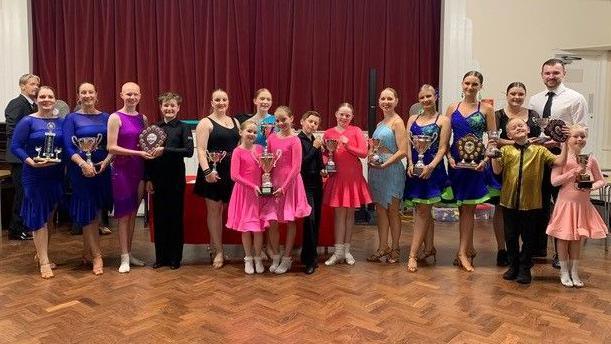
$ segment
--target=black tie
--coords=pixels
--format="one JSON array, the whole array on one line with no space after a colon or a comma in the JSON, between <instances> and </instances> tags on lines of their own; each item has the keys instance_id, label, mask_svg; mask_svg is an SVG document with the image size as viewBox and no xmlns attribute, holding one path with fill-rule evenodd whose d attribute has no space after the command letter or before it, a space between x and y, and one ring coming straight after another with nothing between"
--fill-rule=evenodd
<instances>
[{"instance_id":1,"label":"black tie","mask_svg":"<svg viewBox=\"0 0 611 344\"><path fill-rule=\"evenodd\" d=\"M32 113L38 112L37 111L37 105L36 103L32 103L31 107L32 109Z\"/></svg>"},{"instance_id":2,"label":"black tie","mask_svg":"<svg viewBox=\"0 0 611 344\"><path fill-rule=\"evenodd\" d=\"M551 91L547 93L547 96L548 98L545 104L543 111L543 117L546 118L551 116L551 109L553 97L555 94L555 93Z\"/></svg>"}]
</instances>

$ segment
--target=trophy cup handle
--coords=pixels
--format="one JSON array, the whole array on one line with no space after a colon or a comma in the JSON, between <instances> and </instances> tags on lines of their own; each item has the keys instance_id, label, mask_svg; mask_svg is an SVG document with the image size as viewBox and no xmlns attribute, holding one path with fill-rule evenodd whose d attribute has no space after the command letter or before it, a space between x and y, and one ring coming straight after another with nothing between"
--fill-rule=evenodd
<instances>
[{"instance_id":1,"label":"trophy cup handle","mask_svg":"<svg viewBox=\"0 0 611 344\"><path fill-rule=\"evenodd\" d=\"M435 133L432 133L434 134L430 136L432 137L431 141L430 145L431 145L437 140L439 135L438 134L436 131Z\"/></svg>"},{"instance_id":2,"label":"trophy cup handle","mask_svg":"<svg viewBox=\"0 0 611 344\"><path fill-rule=\"evenodd\" d=\"M72 136L71 139L72 143L79 148L80 148L78 142L78 140L76 136Z\"/></svg>"},{"instance_id":3,"label":"trophy cup handle","mask_svg":"<svg viewBox=\"0 0 611 344\"><path fill-rule=\"evenodd\" d=\"M103 138L103 137L102 133L98 133L96 136L96 149L97 147L101 142Z\"/></svg>"},{"instance_id":4,"label":"trophy cup handle","mask_svg":"<svg viewBox=\"0 0 611 344\"><path fill-rule=\"evenodd\" d=\"M220 157L219 162L226 157L227 153L227 151L221 151L220 153Z\"/></svg>"},{"instance_id":5,"label":"trophy cup handle","mask_svg":"<svg viewBox=\"0 0 611 344\"><path fill-rule=\"evenodd\" d=\"M273 162L273 163L274 168L277 162L280 158L282 156L282 152L279 148L278 150L276 150L275 158Z\"/></svg>"}]
</instances>

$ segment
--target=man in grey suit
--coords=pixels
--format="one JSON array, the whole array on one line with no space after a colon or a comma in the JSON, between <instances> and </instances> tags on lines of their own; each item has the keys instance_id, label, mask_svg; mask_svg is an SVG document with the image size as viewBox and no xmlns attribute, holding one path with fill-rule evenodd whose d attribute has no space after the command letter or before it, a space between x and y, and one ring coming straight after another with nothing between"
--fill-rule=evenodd
<instances>
[{"instance_id":1,"label":"man in grey suit","mask_svg":"<svg viewBox=\"0 0 611 344\"><path fill-rule=\"evenodd\" d=\"M15 191L12 211L11 222L9 228L9 238L15 240L29 240L33 238L31 234L24 226L20 214L21 206L23 201L22 172L22 162L10 152L10 148L13 132L17 124L23 117L28 115L37 111L37 107L35 101L38 90L40 86L40 78L32 74L23 74L19 80L19 85L21 90L21 94L9 102L5 110L7 143L6 152L6 161L11 164L11 175Z\"/></svg>"}]
</instances>

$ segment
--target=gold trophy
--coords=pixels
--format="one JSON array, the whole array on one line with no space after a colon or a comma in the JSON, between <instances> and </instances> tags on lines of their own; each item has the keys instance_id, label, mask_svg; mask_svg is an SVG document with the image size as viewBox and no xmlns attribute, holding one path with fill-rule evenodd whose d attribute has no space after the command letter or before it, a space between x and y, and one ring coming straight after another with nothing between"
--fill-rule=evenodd
<instances>
[{"instance_id":1,"label":"gold trophy","mask_svg":"<svg viewBox=\"0 0 611 344\"><path fill-rule=\"evenodd\" d=\"M329 152L329 158L326 164L325 169L327 173L334 173L337 171L335 162L333 160L333 155L336 150L337 150L339 142L337 139L328 139L325 142L325 146L326 148Z\"/></svg>"},{"instance_id":2,"label":"gold trophy","mask_svg":"<svg viewBox=\"0 0 611 344\"><path fill-rule=\"evenodd\" d=\"M265 150L259 155L253 156L263 171L262 178L260 190L262 196L269 196L273 194L274 190L271 179L271 172L274 167L276 163L282 155L282 151L279 149L275 152L269 152Z\"/></svg>"},{"instance_id":3,"label":"gold trophy","mask_svg":"<svg viewBox=\"0 0 611 344\"><path fill-rule=\"evenodd\" d=\"M458 168L476 169L478 165L484 154L484 146L481 140L473 134L468 134L458 140L457 147L459 156L462 161L455 163Z\"/></svg>"},{"instance_id":4,"label":"gold trophy","mask_svg":"<svg viewBox=\"0 0 611 344\"><path fill-rule=\"evenodd\" d=\"M501 132L502 134L502 129L497 129L499 130L490 130L487 132L488 136L488 140L494 140L494 144L493 142L489 142L486 151L486 155L490 158L497 158L501 157L502 154L496 143L500 138Z\"/></svg>"},{"instance_id":5,"label":"gold trophy","mask_svg":"<svg viewBox=\"0 0 611 344\"><path fill-rule=\"evenodd\" d=\"M205 151L208 161L212 163L212 169L211 173L215 173L218 174L218 172L216 168L217 164L219 163L226 157L227 153L226 151L209 151L207 150Z\"/></svg>"},{"instance_id":6,"label":"gold trophy","mask_svg":"<svg viewBox=\"0 0 611 344\"><path fill-rule=\"evenodd\" d=\"M577 163L581 166L582 170L577 176L575 181L577 188L582 189L591 189L593 184L590 176L586 170L589 159L589 154L580 154L576 156Z\"/></svg>"},{"instance_id":7,"label":"gold trophy","mask_svg":"<svg viewBox=\"0 0 611 344\"><path fill-rule=\"evenodd\" d=\"M35 151L37 152L37 156L33 158L34 161L41 162L48 162L57 163L61 162L59 155L62 151L62 147L56 147L54 142L56 135L54 131L56 126L54 122L47 122L47 131L44 135L44 142L42 147L35 147Z\"/></svg>"},{"instance_id":8,"label":"gold trophy","mask_svg":"<svg viewBox=\"0 0 611 344\"><path fill-rule=\"evenodd\" d=\"M438 137L438 133L433 133L433 135L409 135L410 142L418 154L418 159L416 163L413 168L413 174L419 177L422 173L425 166L423 159L424 158L424 154L436 140Z\"/></svg>"},{"instance_id":9,"label":"gold trophy","mask_svg":"<svg viewBox=\"0 0 611 344\"><path fill-rule=\"evenodd\" d=\"M85 137L77 138L76 136L72 136L71 141L72 139L73 144L78 148L81 153L85 153L86 157L86 163L92 166L95 165L91 159L92 153L97 150L104 136L99 132L96 137Z\"/></svg>"}]
</instances>

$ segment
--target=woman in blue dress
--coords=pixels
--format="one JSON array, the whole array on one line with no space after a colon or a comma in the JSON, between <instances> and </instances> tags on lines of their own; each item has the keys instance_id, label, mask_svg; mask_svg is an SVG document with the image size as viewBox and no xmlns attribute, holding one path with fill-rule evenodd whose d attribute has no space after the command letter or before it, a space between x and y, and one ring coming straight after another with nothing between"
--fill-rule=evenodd
<instances>
[{"instance_id":1,"label":"woman in blue dress","mask_svg":"<svg viewBox=\"0 0 611 344\"><path fill-rule=\"evenodd\" d=\"M408 262L408 272L417 272L417 253L426 237L430 238L429 248L425 247L423 259L432 255L436 260L436 250L433 244L433 239L434 222L432 216L432 206L444 199L453 199L443 158L446 152L450 136L450 122L447 117L439 115L436 108L437 99L434 88L429 85L423 85L419 90L418 98L423 110L420 114L410 117L407 124L410 137L408 144L408 167L407 171L408 177L406 183L404 198L415 206L415 220L414 229ZM418 154L412 143L416 135L427 135L433 139L431 145L424 153L423 159L424 167L415 171L414 166L419 159Z\"/></svg>"},{"instance_id":2,"label":"woman in blue dress","mask_svg":"<svg viewBox=\"0 0 611 344\"><path fill-rule=\"evenodd\" d=\"M403 120L395 111L398 101L397 92L391 88L385 88L380 94L377 105L382 109L384 117L378 124L372 136L372 140L379 140L381 146L375 153L371 144L369 149L368 180L369 186L376 209L379 242L377 251L366 259L371 262L378 262L385 259L389 263L396 263L400 260L399 242L401 231L401 222L399 210L405 184L405 168L401 160L405 156L407 149L407 138ZM388 240L389 228L392 240L391 247L388 246Z\"/></svg>"},{"instance_id":3,"label":"woman in blue dress","mask_svg":"<svg viewBox=\"0 0 611 344\"><path fill-rule=\"evenodd\" d=\"M258 131L255 143L266 147L266 136L265 132L267 129L267 135L271 134L275 129L276 120L274 115L269 113L272 105L272 94L267 88L261 88L256 91L254 95L253 102L256 108L254 115L244 115L246 114L237 115L236 118L241 123L247 120L251 120L261 127Z\"/></svg>"},{"instance_id":4,"label":"woman in blue dress","mask_svg":"<svg viewBox=\"0 0 611 344\"><path fill-rule=\"evenodd\" d=\"M64 166L62 162L56 162L43 159L33 159L39 156L44 156L46 136L50 136L54 147L52 151L59 159L63 159L63 140L62 129L63 119L56 116L53 111L56 101L54 90L47 86L42 86L39 90L37 97L38 111L20 120L15 129L10 151L24 163L23 169L22 180L24 191L24 198L20 213L27 228L32 232L37 254L36 258L40 267L41 277L46 279L54 277L48 255L49 232L48 225L52 223L52 215L63 194ZM51 142L47 140L47 145Z\"/></svg>"},{"instance_id":5,"label":"woman in blue dress","mask_svg":"<svg viewBox=\"0 0 611 344\"><path fill-rule=\"evenodd\" d=\"M78 88L78 101L80 105L80 110L68 115L63 123L64 143L66 151L66 157L73 161L68 164L68 172L72 187L72 194L70 206L70 214L74 223L82 227L85 252L83 257L84 261L92 260L94 275L101 275L103 271L103 262L100 248L99 235L100 216L103 209L112 209L111 176L109 166L112 156L106 150L107 125L109 114L96 109L97 93L93 83L81 83ZM94 149L91 153L91 161L87 162L87 155L77 147L74 141L95 141Z\"/></svg>"},{"instance_id":6,"label":"woman in blue dress","mask_svg":"<svg viewBox=\"0 0 611 344\"><path fill-rule=\"evenodd\" d=\"M491 105L477 101L478 95L483 83L483 75L476 71L470 71L463 76L462 87L464 97L461 102L451 104L447 109L446 113L451 122L453 140L448 157L449 168L448 172L455 198L459 207L460 244L455 263L466 271L470 272L474 270L472 262L476 254L473 243L473 232L475 209L477 205L486 201L492 196L499 194L500 184L496 181L488 164L489 158L485 157L479 161L474 169L457 167L457 163L463 159L459 157L458 144L460 139L470 134L474 135L482 141L484 131L497 129L493 107Z\"/></svg>"}]
</instances>

